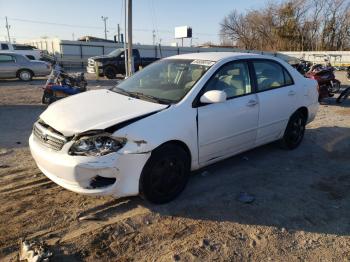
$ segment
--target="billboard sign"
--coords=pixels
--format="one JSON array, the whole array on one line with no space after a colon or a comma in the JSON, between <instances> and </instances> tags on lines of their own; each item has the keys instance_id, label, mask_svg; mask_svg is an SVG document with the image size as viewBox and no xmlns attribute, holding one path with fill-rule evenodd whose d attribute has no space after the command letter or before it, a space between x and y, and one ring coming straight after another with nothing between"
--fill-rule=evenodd
<instances>
[{"instance_id":1,"label":"billboard sign","mask_svg":"<svg viewBox=\"0 0 350 262\"><path fill-rule=\"evenodd\" d=\"M192 36L192 28L188 26L181 26L179 27L175 27L175 37L176 39L183 38L191 38Z\"/></svg>"}]
</instances>

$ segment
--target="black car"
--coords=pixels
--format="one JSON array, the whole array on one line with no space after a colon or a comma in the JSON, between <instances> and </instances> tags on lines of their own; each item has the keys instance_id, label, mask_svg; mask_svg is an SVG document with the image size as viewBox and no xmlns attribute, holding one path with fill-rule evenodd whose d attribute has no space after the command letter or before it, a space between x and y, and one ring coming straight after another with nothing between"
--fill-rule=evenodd
<instances>
[{"instance_id":1,"label":"black car","mask_svg":"<svg viewBox=\"0 0 350 262\"><path fill-rule=\"evenodd\" d=\"M99 76L105 76L110 79L115 79L117 74L125 75L125 53L123 48L120 48L113 51L107 55L97 56L89 58L88 61L87 72L96 74L96 68L98 71ZM160 58L148 57L141 57L138 49L132 49L132 53L134 60L134 71L138 71L140 67L144 67L159 59Z\"/></svg>"}]
</instances>

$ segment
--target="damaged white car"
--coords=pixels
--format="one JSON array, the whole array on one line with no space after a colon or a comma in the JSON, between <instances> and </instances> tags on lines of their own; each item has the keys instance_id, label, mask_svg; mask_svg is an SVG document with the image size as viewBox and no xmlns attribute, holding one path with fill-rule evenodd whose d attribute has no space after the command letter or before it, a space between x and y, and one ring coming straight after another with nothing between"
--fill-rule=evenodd
<instances>
[{"instance_id":1,"label":"damaged white car","mask_svg":"<svg viewBox=\"0 0 350 262\"><path fill-rule=\"evenodd\" d=\"M226 53L202 53L181 55L167 58L152 64L112 89L90 91L61 100L51 105L34 125L32 134L29 139L31 152L40 170L54 182L74 192L91 195L110 195L120 197L140 194L153 203L165 203L175 198L185 187L191 170L195 170L247 150L279 139L285 147L291 149L296 148L303 139L306 124L314 119L318 108L318 94L316 81L305 78L285 62L274 57L250 54Z\"/></svg>"}]
</instances>

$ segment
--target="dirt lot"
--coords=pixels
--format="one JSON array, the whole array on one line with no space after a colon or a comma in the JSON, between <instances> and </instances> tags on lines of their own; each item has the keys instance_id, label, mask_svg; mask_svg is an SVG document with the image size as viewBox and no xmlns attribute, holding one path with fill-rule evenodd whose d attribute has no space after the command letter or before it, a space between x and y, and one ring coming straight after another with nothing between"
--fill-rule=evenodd
<instances>
[{"instance_id":1,"label":"dirt lot","mask_svg":"<svg viewBox=\"0 0 350 262\"><path fill-rule=\"evenodd\" d=\"M40 88L44 81L40 79L27 84L14 80L0 81L0 261L17 261L20 238L45 240L54 254L53 261L211 261L350 261L350 157L346 154L350 153L350 100L340 105L335 104L335 99L329 99L326 105L321 106L316 120L308 126L302 146L293 151L283 151L274 143L247 152L194 173L185 191L178 199L167 205L153 206L136 197L119 200L108 197L86 197L68 191L51 182L39 171L30 155L27 141L33 123L45 108L40 103L42 92ZM256 199L252 204L244 204L236 200L239 192L247 192L254 195ZM96 88L112 85L113 81L89 81L89 87ZM95 219L78 221L83 215Z\"/></svg>"}]
</instances>

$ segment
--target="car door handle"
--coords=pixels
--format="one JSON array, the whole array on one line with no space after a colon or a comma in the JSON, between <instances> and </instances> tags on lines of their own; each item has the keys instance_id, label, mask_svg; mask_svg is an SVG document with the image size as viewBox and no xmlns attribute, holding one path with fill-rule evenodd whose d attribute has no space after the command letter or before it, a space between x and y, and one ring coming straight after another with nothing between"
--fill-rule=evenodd
<instances>
[{"instance_id":1,"label":"car door handle","mask_svg":"<svg viewBox=\"0 0 350 262\"><path fill-rule=\"evenodd\" d=\"M288 96L293 96L297 93L296 92L292 90L288 92Z\"/></svg>"},{"instance_id":2,"label":"car door handle","mask_svg":"<svg viewBox=\"0 0 350 262\"><path fill-rule=\"evenodd\" d=\"M252 107L258 104L259 103L255 100L249 100L247 104L245 104L249 107Z\"/></svg>"}]
</instances>

